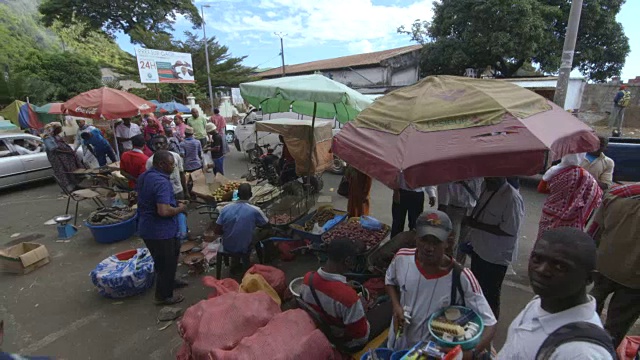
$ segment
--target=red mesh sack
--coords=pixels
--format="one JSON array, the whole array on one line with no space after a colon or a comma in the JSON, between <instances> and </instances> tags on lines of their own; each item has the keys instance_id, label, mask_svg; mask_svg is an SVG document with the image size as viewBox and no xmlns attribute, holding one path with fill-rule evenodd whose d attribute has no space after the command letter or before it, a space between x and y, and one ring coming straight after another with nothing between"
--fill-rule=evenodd
<instances>
[{"instance_id":1,"label":"red mesh sack","mask_svg":"<svg viewBox=\"0 0 640 360\"><path fill-rule=\"evenodd\" d=\"M262 275L269 284L277 293L281 299L284 299L285 291L287 288L285 273L281 270L274 267L269 266L260 264L256 264L247 270L247 273L252 274L258 274Z\"/></svg>"},{"instance_id":2,"label":"red mesh sack","mask_svg":"<svg viewBox=\"0 0 640 360\"><path fill-rule=\"evenodd\" d=\"M334 351L326 337L318 330L310 317L304 310L294 309L274 316L267 325L259 329L251 336L244 338L234 349L228 350L219 349L211 352L211 358L219 360L254 359L300 359L319 360L334 359Z\"/></svg>"},{"instance_id":3,"label":"red mesh sack","mask_svg":"<svg viewBox=\"0 0 640 360\"><path fill-rule=\"evenodd\" d=\"M290 241L276 242L276 246L280 253L280 259L283 261L291 261L295 259L296 255L290 251L304 246L308 244L303 240L299 241Z\"/></svg>"},{"instance_id":4,"label":"red mesh sack","mask_svg":"<svg viewBox=\"0 0 640 360\"><path fill-rule=\"evenodd\" d=\"M617 350L617 354L620 360L632 360L636 358L636 356L640 350L640 336L626 336L621 342Z\"/></svg>"},{"instance_id":5,"label":"red mesh sack","mask_svg":"<svg viewBox=\"0 0 640 360\"><path fill-rule=\"evenodd\" d=\"M178 325L178 330L184 342L177 356L179 360L195 359L210 360L209 354L216 349L233 349L244 338L252 335L260 328L266 325L274 315L281 313L279 306L274 302L270 296L263 292L247 293L230 292L211 299L201 301L187 309Z\"/></svg>"},{"instance_id":6,"label":"red mesh sack","mask_svg":"<svg viewBox=\"0 0 640 360\"><path fill-rule=\"evenodd\" d=\"M237 281L233 279L227 278L219 280L214 277L210 276L204 276L202 280L203 286L209 287L215 289L207 295L209 299L231 292L238 292L240 287Z\"/></svg>"}]
</instances>

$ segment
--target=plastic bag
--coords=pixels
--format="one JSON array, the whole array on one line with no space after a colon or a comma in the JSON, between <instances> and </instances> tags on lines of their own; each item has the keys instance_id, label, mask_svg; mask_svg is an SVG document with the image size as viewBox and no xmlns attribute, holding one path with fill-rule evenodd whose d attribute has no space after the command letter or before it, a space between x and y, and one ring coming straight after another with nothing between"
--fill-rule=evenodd
<instances>
[{"instance_id":1,"label":"plastic bag","mask_svg":"<svg viewBox=\"0 0 640 360\"><path fill-rule=\"evenodd\" d=\"M136 295L153 286L155 276L153 260L147 248L138 248L130 258L119 259L117 255L113 255L100 262L90 274L92 282L98 289L100 295L109 298L122 298Z\"/></svg>"},{"instance_id":2,"label":"plastic bag","mask_svg":"<svg viewBox=\"0 0 640 360\"><path fill-rule=\"evenodd\" d=\"M382 223L378 220L370 216L360 216L360 223L363 228L369 230L374 231L378 231L382 229Z\"/></svg>"},{"instance_id":3,"label":"plastic bag","mask_svg":"<svg viewBox=\"0 0 640 360\"><path fill-rule=\"evenodd\" d=\"M319 226L319 224L317 223L315 223L312 230L311 229L311 234L318 235L325 233L323 227Z\"/></svg>"},{"instance_id":4,"label":"plastic bag","mask_svg":"<svg viewBox=\"0 0 640 360\"><path fill-rule=\"evenodd\" d=\"M342 215L335 215L334 218L326 222L323 227L323 232L327 231L332 228L337 224L344 220L347 216L346 214Z\"/></svg>"}]
</instances>

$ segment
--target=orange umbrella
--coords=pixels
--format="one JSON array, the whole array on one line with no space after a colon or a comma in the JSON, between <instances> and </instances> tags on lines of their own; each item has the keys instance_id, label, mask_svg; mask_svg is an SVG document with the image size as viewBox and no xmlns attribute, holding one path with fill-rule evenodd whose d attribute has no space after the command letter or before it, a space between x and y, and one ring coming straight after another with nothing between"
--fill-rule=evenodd
<instances>
[{"instance_id":1,"label":"orange umbrella","mask_svg":"<svg viewBox=\"0 0 640 360\"><path fill-rule=\"evenodd\" d=\"M103 117L106 119L113 119L130 117L146 113L151 113L156 109L156 105L133 94L127 92L105 87L103 87L82 93L62 104L62 108L69 114L75 116L97 119Z\"/></svg>"}]
</instances>

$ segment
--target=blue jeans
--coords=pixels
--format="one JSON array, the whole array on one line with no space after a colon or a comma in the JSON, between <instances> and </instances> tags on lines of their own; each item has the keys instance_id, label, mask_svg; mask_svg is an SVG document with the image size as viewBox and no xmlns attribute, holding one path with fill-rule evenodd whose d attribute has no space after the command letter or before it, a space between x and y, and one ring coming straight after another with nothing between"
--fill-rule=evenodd
<instances>
[{"instance_id":1,"label":"blue jeans","mask_svg":"<svg viewBox=\"0 0 640 360\"><path fill-rule=\"evenodd\" d=\"M218 174L219 173L222 175L224 175L223 163L224 163L224 157L221 157L217 159L213 159L213 162L215 166L214 169L214 174Z\"/></svg>"},{"instance_id":2,"label":"blue jeans","mask_svg":"<svg viewBox=\"0 0 640 360\"><path fill-rule=\"evenodd\" d=\"M105 166L107 163L107 159L106 161L107 155L112 162L117 162L116 156L113 149L110 147L105 149L99 149L101 150L96 149L95 154L100 167Z\"/></svg>"}]
</instances>

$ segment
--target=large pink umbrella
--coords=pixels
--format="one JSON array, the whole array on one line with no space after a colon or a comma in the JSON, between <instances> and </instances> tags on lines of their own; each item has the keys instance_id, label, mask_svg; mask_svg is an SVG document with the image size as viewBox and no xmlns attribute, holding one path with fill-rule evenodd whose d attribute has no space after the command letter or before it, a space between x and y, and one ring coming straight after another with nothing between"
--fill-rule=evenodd
<instances>
[{"instance_id":1,"label":"large pink umbrella","mask_svg":"<svg viewBox=\"0 0 640 360\"><path fill-rule=\"evenodd\" d=\"M500 114L496 105L486 106L480 115L469 114L473 104L465 102L460 92L446 91L445 101L459 101L456 111L469 115L466 127L435 131L420 131L431 126L446 126L455 127L465 122L462 117L447 120L440 112L437 117L439 122L426 121L415 112L430 113L429 107L424 108L419 102L430 95L424 92L410 99L408 92L394 92L378 100L361 112L354 122L349 123L334 137L333 148L334 153L349 164L391 188L405 187L410 189L477 177L500 176L534 175L544 170L547 165L567 154L594 151L599 145L599 141L591 128L572 115L550 102L531 97L532 102L517 104L522 112L506 110ZM404 101L409 103L405 114L397 114L403 110L389 111L389 108ZM511 113L521 115L527 111L535 114L520 118ZM387 120L375 123L376 115ZM420 120L411 121L412 115ZM473 125L479 123L488 123L488 125ZM514 96L521 101L523 96ZM499 87L504 86L505 82L500 82Z\"/></svg>"},{"instance_id":2,"label":"large pink umbrella","mask_svg":"<svg viewBox=\"0 0 640 360\"><path fill-rule=\"evenodd\" d=\"M151 113L156 109L156 105L131 93L106 87L103 87L82 93L62 104L62 108L71 115L82 117L97 119L103 117L110 120L126 117L130 117L145 113Z\"/></svg>"}]
</instances>

